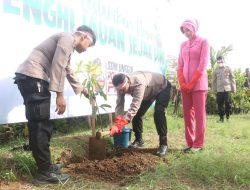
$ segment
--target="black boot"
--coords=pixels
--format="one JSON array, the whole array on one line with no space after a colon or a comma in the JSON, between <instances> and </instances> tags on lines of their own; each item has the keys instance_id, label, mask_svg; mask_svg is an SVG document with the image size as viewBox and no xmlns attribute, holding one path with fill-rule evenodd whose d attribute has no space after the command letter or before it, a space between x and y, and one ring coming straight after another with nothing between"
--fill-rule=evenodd
<instances>
[{"instance_id":1,"label":"black boot","mask_svg":"<svg viewBox=\"0 0 250 190\"><path fill-rule=\"evenodd\" d=\"M220 116L220 119L216 122L220 123L223 123L224 121L224 116Z\"/></svg>"},{"instance_id":2,"label":"black boot","mask_svg":"<svg viewBox=\"0 0 250 190\"><path fill-rule=\"evenodd\" d=\"M160 146L156 153L156 155L160 156L161 157L166 155L168 150L167 141L167 137L165 136L159 136Z\"/></svg>"},{"instance_id":3,"label":"black boot","mask_svg":"<svg viewBox=\"0 0 250 190\"><path fill-rule=\"evenodd\" d=\"M135 138L134 142L130 145L129 146L128 148L140 148L144 147L144 142L142 138L142 134L140 133L135 133Z\"/></svg>"},{"instance_id":4,"label":"black boot","mask_svg":"<svg viewBox=\"0 0 250 190\"><path fill-rule=\"evenodd\" d=\"M48 170L50 171L42 171L38 172L36 176L33 180L33 184L54 184L68 180L70 176L67 174L62 173L58 174L53 172L54 171Z\"/></svg>"}]
</instances>

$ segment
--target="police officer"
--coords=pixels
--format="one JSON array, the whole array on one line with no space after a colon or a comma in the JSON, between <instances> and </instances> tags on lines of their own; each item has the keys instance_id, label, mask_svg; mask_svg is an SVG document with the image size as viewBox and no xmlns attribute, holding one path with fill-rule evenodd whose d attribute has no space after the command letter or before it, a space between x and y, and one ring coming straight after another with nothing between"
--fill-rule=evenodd
<instances>
[{"instance_id":1,"label":"police officer","mask_svg":"<svg viewBox=\"0 0 250 190\"><path fill-rule=\"evenodd\" d=\"M230 116L231 108L230 100L231 98L230 93L236 91L236 83L232 71L229 67L224 65L224 59L222 56L218 56L220 57L217 57L217 61L218 67L214 70L212 80L212 88L215 93L216 93L216 97L218 108L218 112L219 118L220 116L219 122L224 122L224 115L226 115L226 119L228 120Z\"/></svg>"},{"instance_id":2,"label":"police officer","mask_svg":"<svg viewBox=\"0 0 250 190\"><path fill-rule=\"evenodd\" d=\"M250 69L248 68L246 68L245 71L245 80L243 86L246 88L250 88Z\"/></svg>"},{"instance_id":3,"label":"police officer","mask_svg":"<svg viewBox=\"0 0 250 190\"><path fill-rule=\"evenodd\" d=\"M61 165L52 164L51 159L51 153L49 148L50 140L52 133L52 126L50 120L50 111L51 91L56 93L56 111L59 115L64 113L66 108L66 104L63 91L65 80L66 77L76 94L81 93L88 97L87 91L77 79L70 66L70 56L75 50L79 53L84 52L89 47L95 45L96 39L94 32L87 26L84 25L77 28L77 29L73 34L64 32L55 34L51 36L34 48L27 58L18 68L16 72L15 82L23 98L25 107L26 117L28 121L29 137L29 144L38 169L37 174L33 182L38 184L55 183L67 180L70 176L60 173Z\"/></svg>"},{"instance_id":4,"label":"police officer","mask_svg":"<svg viewBox=\"0 0 250 190\"><path fill-rule=\"evenodd\" d=\"M156 153L159 156L163 156L167 154L167 123L165 113L165 109L168 105L170 97L171 84L162 74L144 71L138 71L126 75L121 73L117 74L113 77L112 82L114 86L117 91L117 96L116 107L115 111L117 116L122 116L123 118L123 123L127 123L132 122L133 130L135 134L135 139L133 143L128 147L133 148L139 148L145 146L142 138L143 126L143 122L142 118L143 116L155 100L155 105L154 120L159 138L159 148ZM125 115L123 115L124 109L125 98L125 94L130 94L132 97L132 101L128 110Z\"/></svg>"}]
</instances>

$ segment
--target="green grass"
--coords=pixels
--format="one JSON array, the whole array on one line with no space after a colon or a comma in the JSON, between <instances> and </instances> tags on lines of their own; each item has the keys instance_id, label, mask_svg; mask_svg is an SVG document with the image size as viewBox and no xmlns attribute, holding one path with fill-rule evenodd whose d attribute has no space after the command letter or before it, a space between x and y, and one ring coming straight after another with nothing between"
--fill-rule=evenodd
<instances>
[{"instance_id":1,"label":"green grass","mask_svg":"<svg viewBox=\"0 0 250 190\"><path fill-rule=\"evenodd\" d=\"M185 154L173 152L168 155L168 159L172 157L172 161L167 164L162 164L158 166L155 172L144 175L137 184L133 184L129 186L129 189L250 189L250 115L238 115L240 116L232 116L230 122L221 124L216 123L218 116L208 116L205 148L203 152L196 154ZM184 136L183 121L179 118L169 117L169 130L170 148L175 149L180 149L184 144Z\"/></svg>"},{"instance_id":2,"label":"green grass","mask_svg":"<svg viewBox=\"0 0 250 190\"><path fill-rule=\"evenodd\" d=\"M233 115L229 121L222 124L217 122L218 116L208 116L205 143L205 148L202 152L194 154L184 154L180 151L185 145L183 119L171 116L167 113L168 125L168 141L170 150L164 161L157 166L154 171L148 172L137 177L128 184L124 186L119 186L104 182L98 182L74 178L64 184L60 184L47 187L31 187L34 189L66 189L70 190L91 189L125 189L129 190L146 189L166 189L177 190L202 189L221 190L250 189L250 115ZM1 145L0 150L0 176L6 180L11 181L18 180L19 175L24 175L31 176L35 167L30 153L19 152L13 153L9 151L11 145ZM68 148L75 150L74 154L78 154L80 158L85 153L82 147L86 144L86 140L77 138L69 138L73 136L86 135L90 134L90 130L79 130L63 136L59 135L54 136L51 143L53 160L58 159L62 150ZM149 112L144 119L144 138L147 147L154 147L158 146L158 138L152 116L152 112ZM6 159L2 158L9 154L15 164L9 169Z\"/></svg>"}]
</instances>

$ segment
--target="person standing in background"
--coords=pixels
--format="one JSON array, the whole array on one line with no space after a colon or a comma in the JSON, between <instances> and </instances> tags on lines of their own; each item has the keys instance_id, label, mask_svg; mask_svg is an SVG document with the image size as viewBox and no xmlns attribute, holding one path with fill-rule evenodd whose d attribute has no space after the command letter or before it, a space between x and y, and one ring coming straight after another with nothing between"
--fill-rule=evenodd
<instances>
[{"instance_id":1,"label":"person standing in background","mask_svg":"<svg viewBox=\"0 0 250 190\"><path fill-rule=\"evenodd\" d=\"M212 80L212 88L213 90L216 94L216 98L218 109L218 114L220 118L218 122L224 122L224 115L226 115L226 119L229 120L230 115L231 111L231 92L235 92L236 90L236 81L235 81L233 73L229 66L225 66L224 63L224 58L221 56L217 56L217 61L218 67L214 70Z\"/></svg>"},{"instance_id":2,"label":"person standing in background","mask_svg":"<svg viewBox=\"0 0 250 190\"><path fill-rule=\"evenodd\" d=\"M199 26L197 20L188 19L183 22L180 28L181 32L189 39L182 43L180 49L179 57L178 59L177 74L182 96L183 109L184 115L185 131L185 135L186 143L187 147L183 150L185 153L190 152L197 152L202 150L204 146L204 141L206 125L206 109L205 107L208 88L208 78L206 70L207 65L209 61L209 45L207 40L198 36L196 33Z\"/></svg>"},{"instance_id":3,"label":"person standing in background","mask_svg":"<svg viewBox=\"0 0 250 190\"><path fill-rule=\"evenodd\" d=\"M248 68L246 68L245 71L245 80L243 85L245 89L246 87L246 93L249 101L250 103L250 69ZM250 108L249 109L250 111Z\"/></svg>"},{"instance_id":4,"label":"person standing in background","mask_svg":"<svg viewBox=\"0 0 250 190\"><path fill-rule=\"evenodd\" d=\"M245 80L243 86L247 88L250 88L250 69L248 68L246 68L245 71Z\"/></svg>"}]
</instances>

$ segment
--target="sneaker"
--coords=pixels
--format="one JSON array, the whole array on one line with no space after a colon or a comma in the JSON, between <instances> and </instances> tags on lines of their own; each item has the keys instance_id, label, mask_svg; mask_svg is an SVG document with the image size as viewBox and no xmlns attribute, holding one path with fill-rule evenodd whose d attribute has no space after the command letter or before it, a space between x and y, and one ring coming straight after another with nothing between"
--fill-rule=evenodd
<instances>
[{"instance_id":1,"label":"sneaker","mask_svg":"<svg viewBox=\"0 0 250 190\"><path fill-rule=\"evenodd\" d=\"M133 143L131 145L130 144L128 148L140 148L144 147L144 143L142 139L137 140L136 138Z\"/></svg>"},{"instance_id":2,"label":"sneaker","mask_svg":"<svg viewBox=\"0 0 250 190\"><path fill-rule=\"evenodd\" d=\"M157 150L156 155L161 157L166 155L167 153L168 147L165 145L160 145L159 149Z\"/></svg>"},{"instance_id":3,"label":"sneaker","mask_svg":"<svg viewBox=\"0 0 250 190\"><path fill-rule=\"evenodd\" d=\"M195 147L197 148L191 148L191 152L194 153L200 152L204 149L200 147Z\"/></svg>"},{"instance_id":4,"label":"sneaker","mask_svg":"<svg viewBox=\"0 0 250 190\"><path fill-rule=\"evenodd\" d=\"M37 173L36 177L32 180L33 184L55 184L60 182L61 181L65 181L71 177L67 174L57 174L49 171L47 172L41 172Z\"/></svg>"},{"instance_id":5,"label":"sneaker","mask_svg":"<svg viewBox=\"0 0 250 190\"><path fill-rule=\"evenodd\" d=\"M192 147L187 147L183 149L184 154L185 153L189 153L191 151Z\"/></svg>"}]
</instances>

